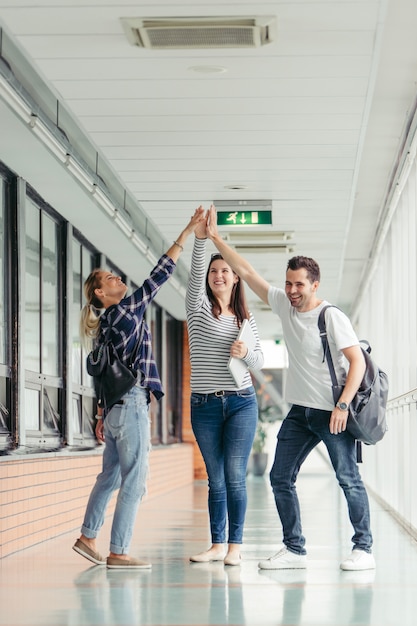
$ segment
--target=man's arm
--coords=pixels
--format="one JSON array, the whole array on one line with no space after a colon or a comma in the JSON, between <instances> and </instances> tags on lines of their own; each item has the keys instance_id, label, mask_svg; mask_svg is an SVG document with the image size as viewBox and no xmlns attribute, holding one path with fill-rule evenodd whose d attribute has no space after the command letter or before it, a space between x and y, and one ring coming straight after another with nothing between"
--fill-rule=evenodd
<instances>
[{"instance_id":1,"label":"man's arm","mask_svg":"<svg viewBox=\"0 0 417 626\"><path fill-rule=\"evenodd\" d=\"M218 232L217 225L217 217L215 208L212 204L208 212L207 229L207 235L212 241L224 259L232 268L249 286L259 297L262 301L268 304L268 291L270 286L268 282L261 277L249 263L226 243L221 237Z\"/></svg>"},{"instance_id":2,"label":"man's arm","mask_svg":"<svg viewBox=\"0 0 417 626\"><path fill-rule=\"evenodd\" d=\"M355 345L341 350L349 363L349 368L343 392L339 398L339 402L344 402L349 405L356 393L359 387L364 375L366 367L362 351L359 345ZM337 434L346 430L348 416L348 412L335 407L330 418L330 433Z\"/></svg>"}]
</instances>

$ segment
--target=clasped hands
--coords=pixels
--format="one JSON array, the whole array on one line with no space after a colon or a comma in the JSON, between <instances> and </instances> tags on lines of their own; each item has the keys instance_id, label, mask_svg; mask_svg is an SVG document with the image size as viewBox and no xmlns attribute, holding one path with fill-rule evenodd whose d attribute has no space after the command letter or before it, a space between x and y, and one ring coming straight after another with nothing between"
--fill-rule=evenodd
<instances>
[{"instance_id":1,"label":"clasped hands","mask_svg":"<svg viewBox=\"0 0 417 626\"><path fill-rule=\"evenodd\" d=\"M217 224L217 216L215 206L211 205L209 210L206 211L204 220L200 221L197 225L195 229L195 234L197 238L203 239L208 238L212 239L214 237L218 235ZM202 206L200 205L197 210L198 211L204 210Z\"/></svg>"}]
</instances>

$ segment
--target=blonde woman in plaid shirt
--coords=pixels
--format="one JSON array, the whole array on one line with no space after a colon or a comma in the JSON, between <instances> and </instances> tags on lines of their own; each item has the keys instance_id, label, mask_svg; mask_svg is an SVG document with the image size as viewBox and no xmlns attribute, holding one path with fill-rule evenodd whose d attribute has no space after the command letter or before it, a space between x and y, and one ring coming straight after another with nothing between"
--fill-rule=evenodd
<instances>
[{"instance_id":1,"label":"blonde woman in plaid shirt","mask_svg":"<svg viewBox=\"0 0 417 626\"><path fill-rule=\"evenodd\" d=\"M129 556L130 544L139 503L145 492L150 442L148 407L151 392L159 400L163 394L161 382L152 351L151 336L144 317L146 309L164 284L171 276L186 240L203 218L203 210L196 210L190 221L167 252L160 259L143 284L131 296L126 296L127 287L118 276L101 269L94 270L87 279L84 286L87 303L81 314L81 333L84 340L93 340L100 343L108 332L121 361L128 364L138 342L142 336L133 366L138 372L138 382L120 401L104 414L99 408L97 417L96 434L98 440L106 443L103 455L102 471L98 476L89 498L80 537L73 546L74 550L93 563L99 565L104 564L113 569L141 569L150 568L151 564ZM103 523L108 503L115 489L119 489L111 530L109 557L105 558L96 550L96 538ZM97 309L105 309L101 315L97 316Z\"/></svg>"}]
</instances>

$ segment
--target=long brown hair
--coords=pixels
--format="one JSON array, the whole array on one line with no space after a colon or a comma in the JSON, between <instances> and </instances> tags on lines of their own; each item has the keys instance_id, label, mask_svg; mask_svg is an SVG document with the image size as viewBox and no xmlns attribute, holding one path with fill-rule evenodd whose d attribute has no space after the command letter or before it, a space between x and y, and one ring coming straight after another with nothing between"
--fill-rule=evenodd
<instances>
[{"instance_id":1,"label":"long brown hair","mask_svg":"<svg viewBox=\"0 0 417 626\"><path fill-rule=\"evenodd\" d=\"M240 328L244 319L249 319L249 311L247 305L245 293L243 284L239 276L234 272L232 273L238 277L238 281L233 286L229 305L237 320L238 329ZM213 293L209 284L208 277L212 263L217 260L223 260L222 255L216 253L212 255L206 274L206 293L212 307L212 313L217 320L221 313L221 307L216 297Z\"/></svg>"}]
</instances>

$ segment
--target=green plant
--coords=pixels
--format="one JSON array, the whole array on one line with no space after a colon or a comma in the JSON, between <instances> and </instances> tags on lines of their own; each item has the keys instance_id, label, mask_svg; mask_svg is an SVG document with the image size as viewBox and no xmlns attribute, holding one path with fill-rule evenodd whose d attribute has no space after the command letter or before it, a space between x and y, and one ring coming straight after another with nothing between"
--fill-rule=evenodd
<instances>
[{"instance_id":1,"label":"green plant","mask_svg":"<svg viewBox=\"0 0 417 626\"><path fill-rule=\"evenodd\" d=\"M265 427L263 423L258 421L258 422L252 447L252 453L262 453L264 450L267 434Z\"/></svg>"},{"instance_id":2,"label":"green plant","mask_svg":"<svg viewBox=\"0 0 417 626\"><path fill-rule=\"evenodd\" d=\"M268 427L268 424L275 422L279 418L278 409L274 406L270 405L263 407L259 404L258 413L258 421L252 448L252 453L263 453L266 443Z\"/></svg>"}]
</instances>

